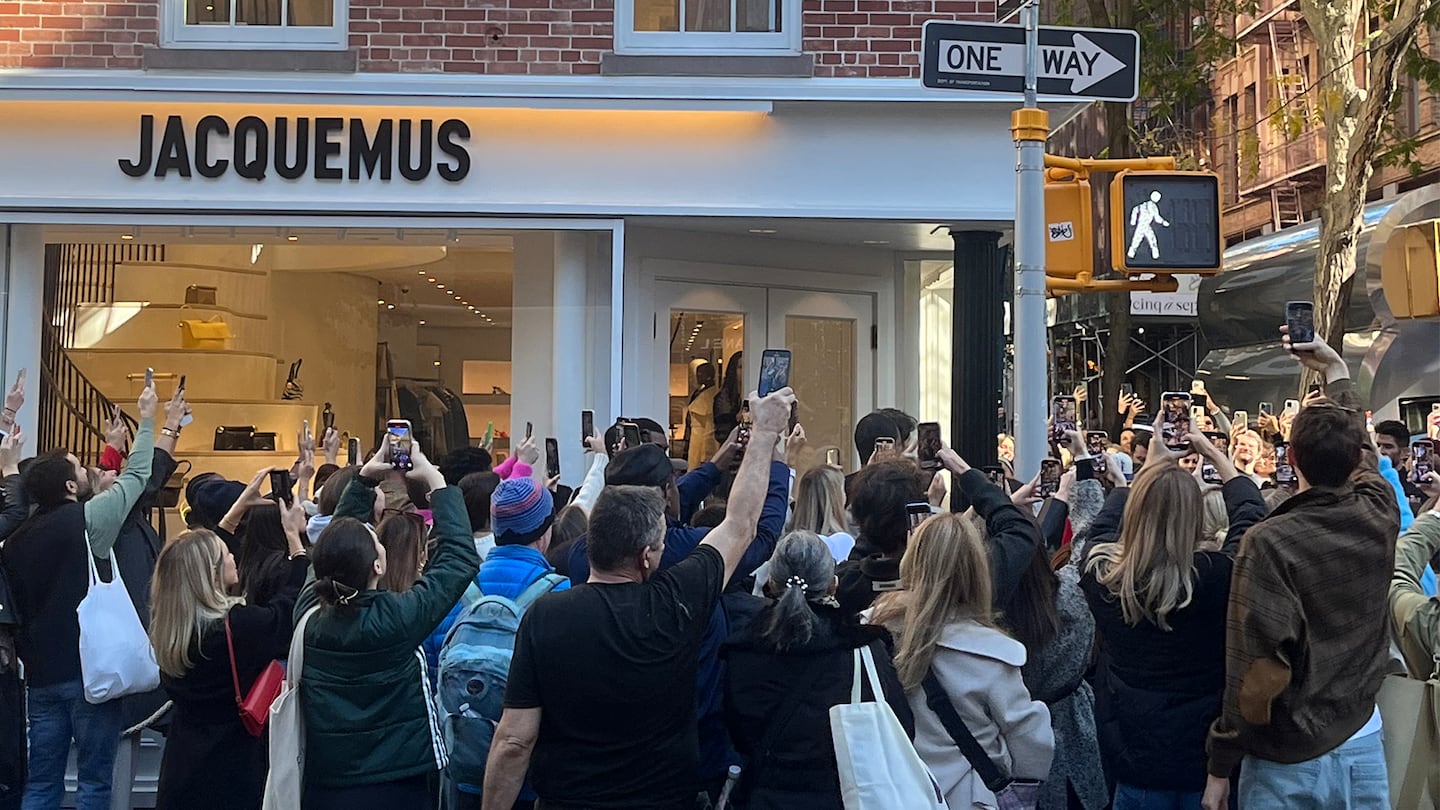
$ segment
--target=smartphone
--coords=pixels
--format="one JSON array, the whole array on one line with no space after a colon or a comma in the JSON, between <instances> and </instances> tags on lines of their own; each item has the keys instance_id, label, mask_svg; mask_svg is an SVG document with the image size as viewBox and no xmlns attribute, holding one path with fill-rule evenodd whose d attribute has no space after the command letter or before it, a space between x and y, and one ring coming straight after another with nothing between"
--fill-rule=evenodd
<instances>
[{"instance_id":1,"label":"smartphone","mask_svg":"<svg viewBox=\"0 0 1440 810\"><path fill-rule=\"evenodd\" d=\"M269 475L271 498L278 502L282 501L288 506L293 504L293 491L294 485L288 469L275 469L270 471Z\"/></svg>"},{"instance_id":2,"label":"smartphone","mask_svg":"<svg viewBox=\"0 0 1440 810\"><path fill-rule=\"evenodd\" d=\"M1036 493L1039 497L1046 498L1053 496L1058 490L1062 474L1060 461L1053 459L1043 459L1041 464L1039 484Z\"/></svg>"},{"instance_id":3,"label":"smartphone","mask_svg":"<svg viewBox=\"0 0 1440 810\"><path fill-rule=\"evenodd\" d=\"M791 358L791 351L783 349L766 349L762 351L760 377L757 392L759 397L764 397L789 385L789 381Z\"/></svg>"},{"instance_id":4,"label":"smartphone","mask_svg":"<svg viewBox=\"0 0 1440 810\"><path fill-rule=\"evenodd\" d=\"M1314 306L1312 302L1306 301L1288 301L1286 305L1286 323L1288 330L1288 335L1292 344L1313 342L1315 338L1314 319Z\"/></svg>"},{"instance_id":5,"label":"smartphone","mask_svg":"<svg viewBox=\"0 0 1440 810\"><path fill-rule=\"evenodd\" d=\"M838 448L831 447L826 450L825 457L825 464L832 467L841 467L840 456L840 452Z\"/></svg>"},{"instance_id":6,"label":"smartphone","mask_svg":"<svg viewBox=\"0 0 1440 810\"><path fill-rule=\"evenodd\" d=\"M1307 393L1311 396L1319 395L1323 393L1323 388L1320 384L1312 383L1307 387Z\"/></svg>"},{"instance_id":7,"label":"smartphone","mask_svg":"<svg viewBox=\"0 0 1440 810\"><path fill-rule=\"evenodd\" d=\"M1236 410L1233 415L1232 424L1233 428L1237 430L1249 430L1249 413L1245 410Z\"/></svg>"},{"instance_id":8,"label":"smartphone","mask_svg":"<svg viewBox=\"0 0 1440 810\"><path fill-rule=\"evenodd\" d=\"M1223 484L1223 480L1215 466L1210 463L1206 462L1201 465L1201 478L1204 483L1218 485Z\"/></svg>"},{"instance_id":9,"label":"smartphone","mask_svg":"<svg viewBox=\"0 0 1440 810\"><path fill-rule=\"evenodd\" d=\"M1203 434L1210 439L1215 447L1228 455L1230 442L1229 436L1222 432L1216 431L1207 431Z\"/></svg>"},{"instance_id":10,"label":"smartphone","mask_svg":"<svg viewBox=\"0 0 1440 810\"><path fill-rule=\"evenodd\" d=\"M1203 412L1208 410L1209 401L1207 395L1203 393L1199 393L1192 391L1191 394L1192 404L1192 408L1199 408Z\"/></svg>"},{"instance_id":11,"label":"smartphone","mask_svg":"<svg viewBox=\"0 0 1440 810\"><path fill-rule=\"evenodd\" d=\"M302 435L305 440L313 441L313 435L311 429L310 423L308 419L304 419L302 422Z\"/></svg>"},{"instance_id":12,"label":"smartphone","mask_svg":"<svg viewBox=\"0 0 1440 810\"><path fill-rule=\"evenodd\" d=\"M929 503L916 503L907 503L906 509L909 531L912 533L932 515L932 511Z\"/></svg>"},{"instance_id":13,"label":"smartphone","mask_svg":"<svg viewBox=\"0 0 1440 810\"><path fill-rule=\"evenodd\" d=\"M533 422L526 422L525 438L530 440L533 436Z\"/></svg>"},{"instance_id":14,"label":"smartphone","mask_svg":"<svg viewBox=\"0 0 1440 810\"><path fill-rule=\"evenodd\" d=\"M558 440L554 438L545 438L546 465L546 472L547 478L553 479L560 477L560 460L559 455Z\"/></svg>"},{"instance_id":15,"label":"smartphone","mask_svg":"<svg viewBox=\"0 0 1440 810\"><path fill-rule=\"evenodd\" d=\"M151 388L154 386L154 369L150 367L147 367L145 373L145 388Z\"/></svg>"},{"instance_id":16,"label":"smartphone","mask_svg":"<svg viewBox=\"0 0 1440 810\"><path fill-rule=\"evenodd\" d=\"M1258 404L1258 412L1263 416L1269 416L1275 413L1272 402L1263 401Z\"/></svg>"},{"instance_id":17,"label":"smartphone","mask_svg":"<svg viewBox=\"0 0 1440 810\"><path fill-rule=\"evenodd\" d=\"M1078 430L1077 407L1075 396L1062 395L1052 398L1052 420L1051 441L1057 443L1065 441L1065 432Z\"/></svg>"},{"instance_id":18,"label":"smartphone","mask_svg":"<svg viewBox=\"0 0 1440 810\"><path fill-rule=\"evenodd\" d=\"M1163 392L1160 411L1158 418L1158 429L1166 447L1172 450L1188 450L1189 443L1186 437L1191 429L1191 395L1186 392Z\"/></svg>"},{"instance_id":19,"label":"smartphone","mask_svg":"<svg viewBox=\"0 0 1440 810\"><path fill-rule=\"evenodd\" d=\"M1274 445L1275 457L1275 479L1278 485L1284 487L1294 487L1297 482L1296 474L1288 459L1288 443L1280 442Z\"/></svg>"},{"instance_id":20,"label":"smartphone","mask_svg":"<svg viewBox=\"0 0 1440 810\"><path fill-rule=\"evenodd\" d=\"M334 428L335 422L335 418L331 402L325 402L322 414L322 424L323 428L326 433Z\"/></svg>"},{"instance_id":21,"label":"smartphone","mask_svg":"<svg viewBox=\"0 0 1440 810\"><path fill-rule=\"evenodd\" d=\"M1134 387L1132 383L1126 382L1121 384L1120 393L1125 396L1134 396Z\"/></svg>"},{"instance_id":22,"label":"smartphone","mask_svg":"<svg viewBox=\"0 0 1440 810\"><path fill-rule=\"evenodd\" d=\"M1293 417L1299 413L1300 408L1300 404L1298 400L1290 399L1285 400L1284 414Z\"/></svg>"},{"instance_id":23,"label":"smartphone","mask_svg":"<svg viewBox=\"0 0 1440 810\"><path fill-rule=\"evenodd\" d=\"M892 437L877 437L874 441L874 447L875 451L888 450L886 451L893 449L895 445L895 439Z\"/></svg>"},{"instance_id":24,"label":"smartphone","mask_svg":"<svg viewBox=\"0 0 1440 810\"><path fill-rule=\"evenodd\" d=\"M924 422L917 425L918 447L918 461L922 470L931 471L938 471L942 466L939 460L938 455L942 447L941 430L939 423L935 422Z\"/></svg>"},{"instance_id":25,"label":"smartphone","mask_svg":"<svg viewBox=\"0 0 1440 810\"><path fill-rule=\"evenodd\" d=\"M349 437L347 444L347 465L352 466L359 464L361 451L360 442L359 437Z\"/></svg>"},{"instance_id":26,"label":"smartphone","mask_svg":"<svg viewBox=\"0 0 1440 810\"><path fill-rule=\"evenodd\" d=\"M181 418L179 425L182 429L190 425L193 421L193 414L187 411ZM182 374L179 379L177 390L183 395L186 385L187 376Z\"/></svg>"},{"instance_id":27,"label":"smartphone","mask_svg":"<svg viewBox=\"0 0 1440 810\"><path fill-rule=\"evenodd\" d=\"M411 423L407 420L401 419L393 419L388 421L386 427L387 439L390 443L390 460L393 468L399 470L408 470L413 469L413 443Z\"/></svg>"},{"instance_id":28,"label":"smartphone","mask_svg":"<svg viewBox=\"0 0 1440 810\"><path fill-rule=\"evenodd\" d=\"M1207 415L1206 409L1203 406L1192 404L1190 410L1191 424L1194 426L1203 426Z\"/></svg>"},{"instance_id":29,"label":"smartphone","mask_svg":"<svg viewBox=\"0 0 1440 810\"><path fill-rule=\"evenodd\" d=\"M1006 473L1004 467L997 465L988 465L982 468L982 469L991 483L1003 490L1006 486Z\"/></svg>"},{"instance_id":30,"label":"smartphone","mask_svg":"<svg viewBox=\"0 0 1440 810\"><path fill-rule=\"evenodd\" d=\"M639 447L642 443L639 425L633 422L621 422L620 425L625 443L627 449L632 448Z\"/></svg>"},{"instance_id":31,"label":"smartphone","mask_svg":"<svg viewBox=\"0 0 1440 810\"><path fill-rule=\"evenodd\" d=\"M582 447L588 448L588 439L595 434L594 419L594 410L582 410L581 419L582 441Z\"/></svg>"},{"instance_id":32,"label":"smartphone","mask_svg":"<svg viewBox=\"0 0 1440 810\"><path fill-rule=\"evenodd\" d=\"M1103 475L1107 472L1108 460L1109 434L1103 431L1088 431L1085 436L1087 448L1092 457L1092 468L1097 475Z\"/></svg>"},{"instance_id":33,"label":"smartphone","mask_svg":"<svg viewBox=\"0 0 1440 810\"><path fill-rule=\"evenodd\" d=\"M1417 484L1423 483L1429 474L1435 470L1435 455L1436 445L1433 440L1426 439L1413 442L1411 446L1411 482Z\"/></svg>"}]
</instances>

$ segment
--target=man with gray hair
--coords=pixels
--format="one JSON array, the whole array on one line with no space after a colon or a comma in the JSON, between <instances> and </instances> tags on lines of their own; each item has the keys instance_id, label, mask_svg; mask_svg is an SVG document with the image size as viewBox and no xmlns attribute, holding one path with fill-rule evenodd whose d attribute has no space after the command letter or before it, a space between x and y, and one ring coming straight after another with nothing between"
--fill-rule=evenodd
<instances>
[{"instance_id":1,"label":"man with gray hair","mask_svg":"<svg viewBox=\"0 0 1440 810\"><path fill-rule=\"evenodd\" d=\"M612 486L603 491L590 515L588 542L590 573L587 583L541 598L525 614L517 635L502 718L495 732L483 790L483 810L511 810L527 771L544 810L693 810L699 789L695 694L698 649L713 608L754 536L766 494L770 456L786 427L794 397L789 388L750 402L754 421L749 448L732 487L726 518L684 560L660 570L667 529L665 500L655 487Z\"/></svg>"}]
</instances>

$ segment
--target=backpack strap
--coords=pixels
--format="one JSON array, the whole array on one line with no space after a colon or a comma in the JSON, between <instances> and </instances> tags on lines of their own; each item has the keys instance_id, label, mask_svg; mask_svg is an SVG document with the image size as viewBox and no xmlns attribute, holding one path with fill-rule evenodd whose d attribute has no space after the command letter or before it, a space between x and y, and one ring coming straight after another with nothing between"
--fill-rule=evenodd
<instances>
[{"instance_id":1,"label":"backpack strap","mask_svg":"<svg viewBox=\"0 0 1440 810\"><path fill-rule=\"evenodd\" d=\"M533 583L515 598L514 603L522 614L534 602L557 587L568 579L556 573L552 572L544 575Z\"/></svg>"},{"instance_id":2,"label":"backpack strap","mask_svg":"<svg viewBox=\"0 0 1440 810\"><path fill-rule=\"evenodd\" d=\"M936 714L942 725L989 790L997 794L1012 781L995 763L975 738L957 711L932 670L927 672L923 683L927 706Z\"/></svg>"}]
</instances>

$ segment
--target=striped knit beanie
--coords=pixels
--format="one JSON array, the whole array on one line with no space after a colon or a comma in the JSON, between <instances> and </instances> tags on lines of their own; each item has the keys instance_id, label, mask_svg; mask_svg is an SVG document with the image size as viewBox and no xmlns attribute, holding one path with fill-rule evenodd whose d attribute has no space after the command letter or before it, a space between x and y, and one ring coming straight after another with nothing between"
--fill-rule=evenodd
<instances>
[{"instance_id":1,"label":"striped knit beanie","mask_svg":"<svg viewBox=\"0 0 1440 810\"><path fill-rule=\"evenodd\" d=\"M527 545L540 538L550 527L553 521L553 501L549 491L530 478L517 478L501 482L491 497L491 525L497 545Z\"/></svg>"}]
</instances>

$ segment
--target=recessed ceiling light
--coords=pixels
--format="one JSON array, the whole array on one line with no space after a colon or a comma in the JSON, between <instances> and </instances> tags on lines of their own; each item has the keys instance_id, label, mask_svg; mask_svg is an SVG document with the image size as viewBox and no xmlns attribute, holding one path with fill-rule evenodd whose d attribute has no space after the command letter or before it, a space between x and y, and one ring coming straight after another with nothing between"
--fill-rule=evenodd
<instances>
[{"instance_id":1,"label":"recessed ceiling light","mask_svg":"<svg viewBox=\"0 0 1440 810\"><path fill-rule=\"evenodd\" d=\"M386 301L384 299L381 299L377 300L377 305L385 305Z\"/></svg>"},{"instance_id":2,"label":"recessed ceiling light","mask_svg":"<svg viewBox=\"0 0 1440 810\"><path fill-rule=\"evenodd\" d=\"M119 236L123 240L133 240L135 235L126 233Z\"/></svg>"},{"instance_id":3,"label":"recessed ceiling light","mask_svg":"<svg viewBox=\"0 0 1440 810\"><path fill-rule=\"evenodd\" d=\"M300 238L296 235L287 235L287 240L291 242L297 242Z\"/></svg>"},{"instance_id":4,"label":"recessed ceiling light","mask_svg":"<svg viewBox=\"0 0 1440 810\"><path fill-rule=\"evenodd\" d=\"M425 276L426 275L425 271L421 270L419 270L418 272L417 270L417 275L421 276Z\"/></svg>"},{"instance_id":5,"label":"recessed ceiling light","mask_svg":"<svg viewBox=\"0 0 1440 810\"><path fill-rule=\"evenodd\" d=\"M397 306L393 304L390 304L386 306L388 310L394 310Z\"/></svg>"},{"instance_id":6,"label":"recessed ceiling light","mask_svg":"<svg viewBox=\"0 0 1440 810\"><path fill-rule=\"evenodd\" d=\"M427 280L428 282L432 283L436 282L436 278L434 277L428 277Z\"/></svg>"},{"instance_id":7,"label":"recessed ceiling light","mask_svg":"<svg viewBox=\"0 0 1440 810\"><path fill-rule=\"evenodd\" d=\"M442 284L436 284L437 289L443 290L446 289L446 285Z\"/></svg>"},{"instance_id":8,"label":"recessed ceiling light","mask_svg":"<svg viewBox=\"0 0 1440 810\"><path fill-rule=\"evenodd\" d=\"M426 321L422 319L418 321L418 325L422 326L426 325Z\"/></svg>"},{"instance_id":9,"label":"recessed ceiling light","mask_svg":"<svg viewBox=\"0 0 1440 810\"><path fill-rule=\"evenodd\" d=\"M441 361L434 361L432 366L438 367L441 365Z\"/></svg>"},{"instance_id":10,"label":"recessed ceiling light","mask_svg":"<svg viewBox=\"0 0 1440 810\"><path fill-rule=\"evenodd\" d=\"M777 233L776 229L764 228L756 228L752 229L749 229L749 234L768 235Z\"/></svg>"}]
</instances>

